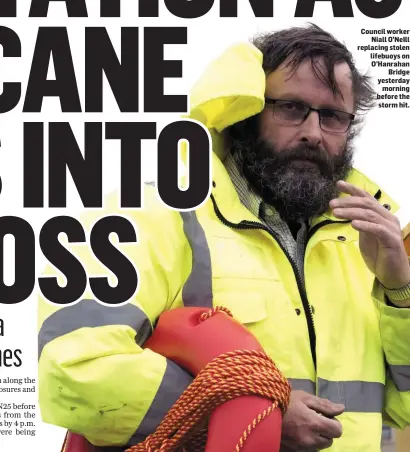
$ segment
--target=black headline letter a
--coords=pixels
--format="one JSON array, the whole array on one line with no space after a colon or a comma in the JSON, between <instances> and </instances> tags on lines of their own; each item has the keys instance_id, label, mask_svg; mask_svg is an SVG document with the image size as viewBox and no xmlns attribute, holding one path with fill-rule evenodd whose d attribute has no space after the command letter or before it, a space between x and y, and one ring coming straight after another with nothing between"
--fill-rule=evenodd
<instances>
[{"instance_id":1,"label":"black headline letter a","mask_svg":"<svg viewBox=\"0 0 410 452\"><path fill-rule=\"evenodd\" d=\"M61 105L62 112L81 112L81 107L71 52L66 27L40 27L34 53L32 65L27 87L26 95L23 112L41 112L43 98L47 96L52 96L59 97ZM51 56L53 57L55 76L55 80L48 80L47 77Z\"/></svg>"}]
</instances>

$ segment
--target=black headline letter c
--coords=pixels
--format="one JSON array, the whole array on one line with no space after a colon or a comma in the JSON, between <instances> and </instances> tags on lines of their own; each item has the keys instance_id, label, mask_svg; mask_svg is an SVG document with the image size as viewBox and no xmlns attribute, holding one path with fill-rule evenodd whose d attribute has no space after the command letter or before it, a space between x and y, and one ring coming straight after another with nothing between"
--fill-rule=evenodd
<instances>
[{"instance_id":1,"label":"black headline letter c","mask_svg":"<svg viewBox=\"0 0 410 452\"><path fill-rule=\"evenodd\" d=\"M3 48L3 57L21 57L21 42L19 36L11 29L0 25L0 44ZM3 82L3 91L0 97L0 113L5 113L10 111L16 107L21 97L21 84L18 82Z\"/></svg>"}]
</instances>

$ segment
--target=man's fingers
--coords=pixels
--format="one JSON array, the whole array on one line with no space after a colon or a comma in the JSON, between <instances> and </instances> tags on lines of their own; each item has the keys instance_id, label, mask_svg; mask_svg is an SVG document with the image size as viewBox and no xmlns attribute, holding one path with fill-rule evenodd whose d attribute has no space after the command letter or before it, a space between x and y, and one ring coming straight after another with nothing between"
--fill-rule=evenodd
<instances>
[{"instance_id":1,"label":"man's fingers","mask_svg":"<svg viewBox=\"0 0 410 452\"><path fill-rule=\"evenodd\" d=\"M332 401L315 396L303 391L294 390L291 394L291 400L290 407L284 419L282 435L282 442L283 452L294 450L298 452L304 451L315 451L327 449L332 446L333 440L342 436L342 425L337 419L331 419L343 413L345 408L343 405L333 403Z\"/></svg>"},{"instance_id":2,"label":"man's fingers","mask_svg":"<svg viewBox=\"0 0 410 452\"><path fill-rule=\"evenodd\" d=\"M372 198L373 197L369 193L362 189L352 184L345 181L338 181L337 184L337 188L342 192L346 194L350 194L351 196L368 197Z\"/></svg>"},{"instance_id":3,"label":"man's fingers","mask_svg":"<svg viewBox=\"0 0 410 452\"><path fill-rule=\"evenodd\" d=\"M378 215L390 222L395 221L395 216L388 211L387 209L374 199L370 198L355 196L349 196L351 197L338 198L331 200L329 204L332 210L337 209L350 209L357 208L372 214Z\"/></svg>"},{"instance_id":4,"label":"man's fingers","mask_svg":"<svg viewBox=\"0 0 410 452\"><path fill-rule=\"evenodd\" d=\"M344 405L334 403L329 400L320 398L312 395L310 395L303 400L303 401L307 407L315 411L328 417L334 417L339 415L343 413L345 408Z\"/></svg>"},{"instance_id":5,"label":"man's fingers","mask_svg":"<svg viewBox=\"0 0 410 452\"><path fill-rule=\"evenodd\" d=\"M392 226L390 218L387 218L378 211L357 207L338 207L333 210L334 217L349 220L361 220L371 222L377 224L385 225L389 227L393 227Z\"/></svg>"},{"instance_id":6,"label":"man's fingers","mask_svg":"<svg viewBox=\"0 0 410 452\"><path fill-rule=\"evenodd\" d=\"M294 452L300 450L300 446L295 442L297 441L288 441L282 440L280 450L280 452Z\"/></svg>"},{"instance_id":7,"label":"man's fingers","mask_svg":"<svg viewBox=\"0 0 410 452\"><path fill-rule=\"evenodd\" d=\"M323 437L318 434L312 433L310 436L305 438L301 441L282 441L281 445L280 452L301 452L303 449L303 452L309 452L307 451L317 452L318 450L322 450L330 448L333 444L333 440L328 438Z\"/></svg>"},{"instance_id":8,"label":"man's fingers","mask_svg":"<svg viewBox=\"0 0 410 452\"><path fill-rule=\"evenodd\" d=\"M358 208L375 211L386 218L391 218L392 214L376 200L372 198L368 198L356 196L348 196L350 197L336 198L331 200L329 204L333 208Z\"/></svg>"},{"instance_id":9,"label":"man's fingers","mask_svg":"<svg viewBox=\"0 0 410 452\"><path fill-rule=\"evenodd\" d=\"M310 437L304 441L299 442L295 441L289 441L281 443L280 452L317 452L324 446L319 447L319 443L324 444L322 440L316 435ZM326 440L326 445L330 443ZM329 445L325 448L330 447Z\"/></svg>"},{"instance_id":10,"label":"man's fingers","mask_svg":"<svg viewBox=\"0 0 410 452\"><path fill-rule=\"evenodd\" d=\"M328 419L322 416L321 418L313 428L314 431L321 436L327 439L331 439L340 438L342 435L343 430L341 424L338 420L334 419Z\"/></svg>"},{"instance_id":11,"label":"man's fingers","mask_svg":"<svg viewBox=\"0 0 410 452\"><path fill-rule=\"evenodd\" d=\"M333 444L333 440L319 436L316 438L315 439L315 447L319 450L324 450L330 448Z\"/></svg>"}]
</instances>

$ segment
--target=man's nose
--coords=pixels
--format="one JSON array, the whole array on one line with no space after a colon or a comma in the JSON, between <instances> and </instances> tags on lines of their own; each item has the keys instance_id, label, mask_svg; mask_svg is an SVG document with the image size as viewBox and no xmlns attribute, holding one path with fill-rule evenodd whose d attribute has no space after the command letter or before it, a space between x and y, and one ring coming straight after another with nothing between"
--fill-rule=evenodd
<instances>
[{"instance_id":1,"label":"man's nose","mask_svg":"<svg viewBox=\"0 0 410 452\"><path fill-rule=\"evenodd\" d=\"M313 147L317 147L322 141L322 131L320 125L319 112L311 111L309 115L304 122L300 125L300 140L308 144Z\"/></svg>"}]
</instances>

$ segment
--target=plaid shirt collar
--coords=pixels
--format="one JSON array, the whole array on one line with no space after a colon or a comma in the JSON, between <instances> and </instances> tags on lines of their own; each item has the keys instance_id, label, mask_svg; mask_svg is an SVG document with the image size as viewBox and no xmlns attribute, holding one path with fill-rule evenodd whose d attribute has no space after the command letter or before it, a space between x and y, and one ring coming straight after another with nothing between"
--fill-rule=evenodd
<instances>
[{"instance_id":1,"label":"plaid shirt collar","mask_svg":"<svg viewBox=\"0 0 410 452\"><path fill-rule=\"evenodd\" d=\"M263 200L259 195L255 193L245 177L241 174L239 169L231 153L229 152L224 162L225 166L239 196L241 202L255 217L259 218L260 216L261 208L263 208Z\"/></svg>"}]
</instances>

